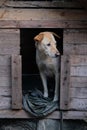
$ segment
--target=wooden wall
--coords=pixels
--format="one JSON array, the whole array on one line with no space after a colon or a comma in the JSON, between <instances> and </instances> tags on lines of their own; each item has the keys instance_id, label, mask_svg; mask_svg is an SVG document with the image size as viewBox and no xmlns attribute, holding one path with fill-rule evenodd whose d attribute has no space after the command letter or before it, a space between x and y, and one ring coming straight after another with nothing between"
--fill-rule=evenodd
<instances>
[{"instance_id":1,"label":"wooden wall","mask_svg":"<svg viewBox=\"0 0 87 130\"><path fill-rule=\"evenodd\" d=\"M19 30L17 29L0 29L0 109L11 109L12 105L11 107L12 101L12 79L11 75L12 77L11 72L12 74L11 69L11 59L12 55L18 55L20 52L20 37Z\"/></svg>"},{"instance_id":2,"label":"wooden wall","mask_svg":"<svg viewBox=\"0 0 87 130\"><path fill-rule=\"evenodd\" d=\"M85 29L66 29L64 30L63 45L64 45L63 47L64 55L60 58L62 58L61 63L61 85L60 90L61 88L61 95L60 93L61 99L61 104L60 102L61 109L78 110L87 110L87 96L86 98L87 92L86 94L87 88L87 30Z\"/></svg>"},{"instance_id":3,"label":"wooden wall","mask_svg":"<svg viewBox=\"0 0 87 130\"><path fill-rule=\"evenodd\" d=\"M86 97L87 91L87 59L87 15L85 11L83 10L65 10L67 9L62 10L50 9L51 10L45 9L20 9L5 8L1 8L0 11L0 29L0 42L0 93L0 109L3 111L0 111L0 117L3 118L7 117L12 118L31 118L31 116L22 110L18 111L12 110L12 93L14 89L12 89L12 84L17 77L14 72L14 79L13 81L11 76L12 72L12 55L19 55L20 53L20 28L47 28L62 28L63 30L63 54L61 57L61 71L60 92L60 109L63 110L69 110L67 111L63 111L63 118L66 119L83 119L87 117L87 112L83 110L87 110L87 95ZM60 119L60 111L58 110L53 113L46 118L59 119Z\"/></svg>"}]
</instances>

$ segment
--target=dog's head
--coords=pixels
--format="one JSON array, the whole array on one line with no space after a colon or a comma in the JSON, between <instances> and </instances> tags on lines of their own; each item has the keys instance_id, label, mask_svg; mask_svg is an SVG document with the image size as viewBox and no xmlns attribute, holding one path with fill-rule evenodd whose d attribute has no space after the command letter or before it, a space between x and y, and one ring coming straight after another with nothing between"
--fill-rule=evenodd
<instances>
[{"instance_id":1,"label":"dog's head","mask_svg":"<svg viewBox=\"0 0 87 130\"><path fill-rule=\"evenodd\" d=\"M54 37L54 35L58 37L59 39L60 37L58 35L52 32L42 32L40 33L36 36L34 38L36 48L43 53L48 56L56 58L54 57L56 57L61 54L59 52L57 49L56 45L56 41Z\"/></svg>"}]
</instances>

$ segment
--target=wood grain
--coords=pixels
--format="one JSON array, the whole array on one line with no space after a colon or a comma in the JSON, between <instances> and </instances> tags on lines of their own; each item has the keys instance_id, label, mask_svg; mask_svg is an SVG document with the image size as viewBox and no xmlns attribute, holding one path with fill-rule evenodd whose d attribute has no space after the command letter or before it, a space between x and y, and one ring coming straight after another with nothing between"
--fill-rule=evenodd
<instances>
[{"instance_id":1,"label":"wood grain","mask_svg":"<svg viewBox=\"0 0 87 130\"><path fill-rule=\"evenodd\" d=\"M20 43L20 34L18 29L0 29L0 54L19 54L20 52L20 45L19 47Z\"/></svg>"},{"instance_id":2,"label":"wood grain","mask_svg":"<svg viewBox=\"0 0 87 130\"><path fill-rule=\"evenodd\" d=\"M22 72L21 68L22 70L21 65L21 56L16 55L12 55L12 62L11 60L12 64L12 70L11 68L12 74L12 76L11 74L12 78L12 109L21 109L22 107L22 74L21 70Z\"/></svg>"},{"instance_id":3,"label":"wood grain","mask_svg":"<svg viewBox=\"0 0 87 130\"><path fill-rule=\"evenodd\" d=\"M3 10L5 9L0 9L0 28L87 28L87 17L86 12L85 12L81 10L68 10L64 9L59 10L55 9L25 9L10 9L6 8L8 9Z\"/></svg>"},{"instance_id":4,"label":"wood grain","mask_svg":"<svg viewBox=\"0 0 87 130\"><path fill-rule=\"evenodd\" d=\"M64 110L68 109L69 98L69 94L70 80L70 59L68 55L64 55L62 56L61 57L61 78L59 79L61 79L60 83L61 81L60 86L61 86L60 89L60 109L64 109Z\"/></svg>"}]
</instances>

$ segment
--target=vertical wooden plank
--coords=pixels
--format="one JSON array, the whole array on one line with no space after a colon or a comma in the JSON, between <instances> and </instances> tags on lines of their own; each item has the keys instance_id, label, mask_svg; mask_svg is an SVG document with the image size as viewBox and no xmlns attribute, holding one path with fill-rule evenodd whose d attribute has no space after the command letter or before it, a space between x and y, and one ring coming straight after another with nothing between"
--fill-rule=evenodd
<instances>
[{"instance_id":1,"label":"vertical wooden plank","mask_svg":"<svg viewBox=\"0 0 87 130\"><path fill-rule=\"evenodd\" d=\"M69 55L64 55L62 56L61 57L61 74L60 87L60 109L66 110L67 109L68 109L69 96L69 92L70 80L70 59Z\"/></svg>"},{"instance_id":2,"label":"vertical wooden plank","mask_svg":"<svg viewBox=\"0 0 87 130\"><path fill-rule=\"evenodd\" d=\"M21 109L22 107L22 79L21 76L22 78L21 67L21 56L15 55L13 55L12 58L12 109Z\"/></svg>"}]
</instances>

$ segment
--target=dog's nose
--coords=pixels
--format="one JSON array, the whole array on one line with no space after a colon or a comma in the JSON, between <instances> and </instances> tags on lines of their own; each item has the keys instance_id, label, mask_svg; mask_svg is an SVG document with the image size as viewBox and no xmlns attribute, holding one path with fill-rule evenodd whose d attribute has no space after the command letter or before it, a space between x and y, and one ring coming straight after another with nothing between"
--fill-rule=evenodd
<instances>
[{"instance_id":1,"label":"dog's nose","mask_svg":"<svg viewBox=\"0 0 87 130\"><path fill-rule=\"evenodd\" d=\"M55 52L55 57L58 57L60 55L58 51L56 54Z\"/></svg>"},{"instance_id":2,"label":"dog's nose","mask_svg":"<svg viewBox=\"0 0 87 130\"><path fill-rule=\"evenodd\" d=\"M56 52L55 57L58 57L60 55L57 53Z\"/></svg>"}]
</instances>

